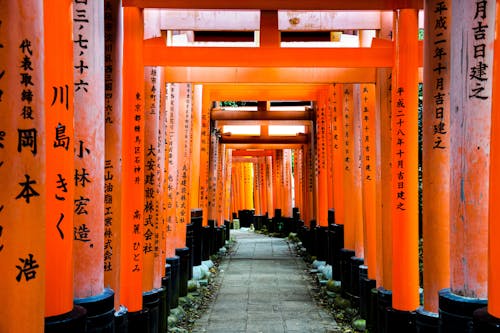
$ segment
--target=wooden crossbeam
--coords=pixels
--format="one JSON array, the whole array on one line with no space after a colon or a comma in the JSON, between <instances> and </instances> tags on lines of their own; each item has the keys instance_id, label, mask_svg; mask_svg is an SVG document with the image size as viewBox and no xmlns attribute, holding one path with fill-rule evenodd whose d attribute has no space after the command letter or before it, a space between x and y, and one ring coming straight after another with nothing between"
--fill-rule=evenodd
<instances>
[{"instance_id":1,"label":"wooden crossbeam","mask_svg":"<svg viewBox=\"0 0 500 333\"><path fill-rule=\"evenodd\" d=\"M195 9L215 9L268 10L389 10L405 8L410 8L423 9L423 0L358 0L354 1L336 0L309 0L305 1L301 0L260 0L246 1L224 0L122 0L123 6L131 6L145 8Z\"/></svg>"},{"instance_id":2,"label":"wooden crossbeam","mask_svg":"<svg viewBox=\"0 0 500 333\"><path fill-rule=\"evenodd\" d=\"M229 111L211 110L211 120L238 121L244 121L248 120L253 121L313 121L314 116L313 112L307 111Z\"/></svg>"},{"instance_id":3,"label":"wooden crossbeam","mask_svg":"<svg viewBox=\"0 0 500 333\"><path fill-rule=\"evenodd\" d=\"M202 67L342 67L352 67L356 68L365 67L393 67L393 52L392 47L350 48L292 48L270 47L193 47L167 46L163 37L144 40L144 66L173 66Z\"/></svg>"},{"instance_id":4,"label":"wooden crossbeam","mask_svg":"<svg viewBox=\"0 0 500 333\"><path fill-rule=\"evenodd\" d=\"M267 156L273 156L273 150L255 150L241 149L237 149L232 151L232 156L252 156L256 157Z\"/></svg>"},{"instance_id":5,"label":"wooden crossbeam","mask_svg":"<svg viewBox=\"0 0 500 333\"><path fill-rule=\"evenodd\" d=\"M233 135L223 134L220 139L220 143L225 144L258 144L265 145L280 144L284 145L293 144L307 144L309 141L309 134L301 134L294 136L263 136Z\"/></svg>"},{"instance_id":6,"label":"wooden crossbeam","mask_svg":"<svg viewBox=\"0 0 500 333\"><path fill-rule=\"evenodd\" d=\"M257 85L249 84L221 84L213 85L209 84L204 86L204 91L211 101L240 100L244 101L269 100L269 101L276 100L317 100L319 93L327 91L329 86L325 84L318 85L312 84L282 84L278 85L268 84L261 84Z\"/></svg>"}]
</instances>

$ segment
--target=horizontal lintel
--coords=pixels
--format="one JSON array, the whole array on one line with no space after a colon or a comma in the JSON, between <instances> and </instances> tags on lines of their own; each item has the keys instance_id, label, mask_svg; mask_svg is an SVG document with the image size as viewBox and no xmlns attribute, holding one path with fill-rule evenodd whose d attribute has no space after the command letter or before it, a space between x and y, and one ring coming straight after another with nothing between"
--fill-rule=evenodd
<instances>
[{"instance_id":1,"label":"horizontal lintel","mask_svg":"<svg viewBox=\"0 0 500 333\"><path fill-rule=\"evenodd\" d=\"M211 120L222 121L291 121L312 121L314 117L313 112L309 111L229 111L211 110Z\"/></svg>"},{"instance_id":2,"label":"horizontal lintel","mask_svg":"<svg viewBox=\"0 0 500 333\"><path fill-rule=\"evenodd\" d=\"M307 144L309 141L309 134L302 134L294 136L262 136L234 135L222 134L220 139L220 143L225 144L263 144L267 145L276 144L286 144L284 145L293 144Z\"/></svg>"}]
</instances>

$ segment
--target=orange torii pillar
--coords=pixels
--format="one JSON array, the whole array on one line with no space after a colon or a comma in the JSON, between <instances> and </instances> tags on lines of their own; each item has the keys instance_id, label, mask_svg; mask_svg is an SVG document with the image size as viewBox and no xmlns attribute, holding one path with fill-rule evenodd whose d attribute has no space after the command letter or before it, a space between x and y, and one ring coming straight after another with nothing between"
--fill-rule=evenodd
<instances>
[{"instance_id":1,"label":"orange torii pillar","mask_svg":"<svg viewBox=\"0 0 500 333\"><path fill-rule=\"evenodd\" d=\"M418 223L418 11L411 9L402 9L395 12L394 40L395 39L394 58L395 62L392 77L392 198L391 203L393 226L393 284L392 307L387 309L386 318L386 328L387 332L411 331L414 327L415 310L419 307Z\"/></svg>"},{"instance_id":2,"label":"orange torii pillar","mask_svg":"<svg viewBox=\"0 0 500 333\"><path fill-rule=\"evenodd\" d=\"M333 85L329 85L326 100L327 104L326 106L327 110L326 115L326 145L327 152L326 156L327 160L327 173L328 195L328 208L333 210L334 204L334 169L333 138L333 108L332 97ZM328 222L329 225L334 222L334 216L332 216Z\"/></svg>"},{"instance_id":3,"label":"orange torii pillar","mask_svg":"<svg viewBox=\"0 0 500 333\"><path fill-rule=\"evenodd\" d=\"M326 114L327 110L325 97L322 93L316 107L315 132L315 149L316 183L317 191L316 212L317 226L322 227L328 227L328 184L327 161ZM323 247L327 247L327 244L319 244ZM326 258L317 258L321 260L326 260Z\"/></svg>"},{"instance_id":4,"label":"orange torii pillar","mask_svg":"<svg viewBox=\"0 0 500 333\"><path fill-rule=\"evenodd\" d=\"M360 313L363 318L368 319L369 302L371 295L371 289L376 288L376 274L377 270L376 251L376 237L377 211L376 201L377 191L377 165L376 161L377 157L377 147L375 105L375 88L374 84L360 84L361 96L361 117L360 121L361 129L361 135L360 139L362 154L362 181L363 185L362 189L364 245L365 251L365 266L360 268Z\"/></svg>"},{"instance_id":5,"label":"orange torii pillar","mask_svg":"<svg viewBox=\"0 0 500 333\"><path fill-rule=\"evenodd\" d=\"M253 197L253 173L254 175L253 163L247 162L248 163L244 163L244 180L245 192L244 196L245 200L245 209L254 210L255 208Z\"/></svg>"},{"instance_id":6,"label":"orange torii pillar","mask_svg":"<svg viewBox=\"0 0 500 333\"><path fill-rule=\"evenodd\" d=\"M314 207L313 203L314 197L315 182L313 150L312 144L308 144L304 146L304 154L305 160L304 167L305 171L304 172L306 179L305 193L304 200L304 218L307 224L311 229L316 226L316 222L314 212Z\"/></svg>"},{"instance_id":7,"label":"orange torii pillar","mask_svg":"<svg viewBox=\"0 0 500 333\"><path fill-rule=\"evenodd\" d=\"M449 287L450 277L449 226L449 188L450 176L449 157L450 139L449 135L450 113L449 87L450 83L449 69L450 59L451 1L433 0L425 3L424 71L422 128L423 132L423 173L422 177L423 197L423 218L422 222L423 240L423 277L424 299L423 306L417 310L417 327L433 327L436 331L439 326L438 308L439 290ZM435 71L441 64L446 64L445 68Z\"/></svg>"},{"instance_id":8,"label":"orange torii pillar","mask_svg":"<svg viewBox=\"0 0 500 333\"><path fill-rule=\"evenodd\" d=\"M274 174L274 180L273 187L275 191L276 202L275 207L274 215L272 215L278 219L281 219L283 208L283 149L278 149L275 153L275 159L273 164Z\"/></svg>"},{"instance_id":9,"label":"orange torii pillar","mask_svg":"<svg viewBox=\"0 0 500 333\"><path fill-rule=\"evenodd\" d=\"M68 328L64 322L66 316L73 317L76 308L71 312L74 293L73 251L74 245L73 240L77 234L72 231L74 214L78 208L78 202L74 200L75 186L74 141L73 66L73 48L79 44L71 38L73 26L68 15L72 5L70 0L56 6L46 2L44 8L45 30L45 119L47 148L46 153L47 164L46 175L46 185L47 192L45 218L46 224L53 227L46 229L47 252L46 271L46 293L45 297L46 315L46 331L56 330L58 326ZM61 21L54 19L60 17L66 18ZM99 205L99 195L95 203ZM97 246L102 245L98 240Z\"/></svg>"},{"instance_id":10,"label":"orange torii pillar","mask_svg":"<svg viewBox=\"0 0 500 333\"><path fill-rule=\"evenodd\" d=\"M224 218L225 218L224 222L226 226L226 235L230 234L229 233L230 224L232 211L232 169L232 149L227 148L225 156L225 161L226 167L225 165L224 186L225 186L224 191Z\"/></svg>"},{"instance_id":11,"label":"orange torii pillar","mask_svg":"<svg viewBox=\"0 0 500 333\"><path fill-rule=\"evenodd\" d=\"M302 200L303 192L303 175L302 162L303 164L302 155L302 149L294 149L293 153L294 163L294 171L293 175L294 179L294 191L295 203L294 207L298 208L299 214L298 218L303 209L303 198Z\"/></svg>"},{"instance_id":12,"label":"orange torii pillar","mask_svg":"<svg viewBox=\"0 0 500 333\"><path fill-rule=\"evenodd\" d=\"M257 161L253 163L254 175L254 191L253 195L255 207L255 215L261 215L261 201L262 195L261 197L260 170L260 166L258 163L258 158Z\"/></svg>"},{"instance_id":13,"label":"orange torii pillar","mask_svg":"<svg viewBox=\"0 0 500 333\"><path fill-rule=\"evenodd\" d=\"M340 280L342 284L343 293L347 293L353 296L352 285L352 281L350 272L351 266L351 258L356 258L356 232L357 216L355 198L358 189L354 188L362 185L356 183L355 174L361 171L358 167L360 162L355 153L355 140L360 138L354 136L355 128L354 115L355 117L354 92L354 85L350 84L343 84L342 123L343 127L341 130L343 137L343 181L344 203L344 247L341 251L340 266Z\"/></svg>"},{"instance_id":14,"label":"orange torii pillar","mask_svg":"<svg viewBox=\"0 0 500 333\"><path fill-rule=\"evenodd\" d=\"M73 7L73 38L75 42L73 49L74 73L74 109L75 139L72 144L75 153L74 172L74 243L73 247L74 269L74 289L75 303L87 308L87 330L96 330L114 327L114 291L104 287L104 182L105 151L103 143L105 139L104 116L104 78L101 71L104 66L104 6L98 2L74 2Z\"/></svg>"},{"instance_id":15,"label":"orange torii pillar","mask_svg":"<svg viewBox=\"0 0 500 333\"><path fill-rule=\"evenodd\" d=\"M224 201L225 181L225 177L224 177L226 165L225 163L226 151L226 145L219 143L219 150L217 165L217 192L216 196L217 202L217 215L216 219L219 226L223 225L224 221Z\"/></svg>"},{"instance_id":16,"label":"orange torii pillar","mask_svg":"<svg viewBox=\"0 0 500 333\"><path fill-rule=\"evenodd\" d=\"M203 85L199 84L195 84L193 87L192 125L191 138L191 155L195 161L199 160L201 149L202 117L202 113L203 107L202 103L203 93ZM192 163L190 170L191 175L190 177L191 181L190 192L190 207L199 207L200 195L200 163Z\"/></svg>"},{"instance_id":17,"label":"orange torii pillar","mask_svg":"<svg viewBox=\"0 0 500 333\"><path fill-rule=\"evenodd\" d=\"M43 1L14 1L2 0L0 15L0 99L0 175L2 181L2 190L0 194L0 260L2 264L0 270L2 285L0 289L2 304L0 308L0 332L43 332L44 316L47 315L45 302L46 278L46 228L45 224L46 198L46 151L44 103L47 99L44 95L44 10ZM66 265L66 253L62 265L70 270L62 276L65 289L63 295L54 294L54 314L62 314L72 310L71 262ZM57 221L46 224L51 227L50 232L56 234ZM61 23L67 26L67 36L70 37L71 21L67 20ZM65 230L71 235L71 226L65 226ZM71 71L70 69L67 83L71 84ZM71 59L71 50L69 50L67 59ZM66 243L71 243L70 235ZM70 42L66 41L65 46L69 46ZM57 39L57 34L50 39ZM82 308L81 315L86 313Z\"/></svg>"},{"instance_id":18,"label":"orange torii pillar","mask_svg":"<svg viewBox=\"0 0 500 333\"><path fill-rule=\"evenodd\" d=\"M499 142L498 140L500 119L500 58L495 56L493 64L492 103L491 136L490 171L489 207L488 246L488 306L474 311L474 332L482 333L485 332L500 332L500 258L497 244L500 231L498 224L498 212L499 214L498 200L500 192L499 179L497 171L500 165ZM500 16L500 4L498 0L496 3L496 18L495 31L496 37L494 43L494 52L500 52L500 23L498 19Z\"/></svg>"},{"instance_id":19,"label":"orange torii pillar","mask_svg":"<svg viewBox=\"0 0 500 333\"><path fill-rule=\"evenodd\" d=\"M176 215L177 188L178 148L176 129L179 127L178 118L178 101L179 89L178 84L168 83L167 86L167 112L166 121L167 125L166 140L166 161L168 162L166 168L167 181L166 200L167 239L166 256L167 258L175 256L175 242L177 226Z\"/></svg>"},{"instance_id":20,"label":"orange torii pillar","mask_svg":"<svg viewBox=\"0 0 500 333\"><path fill-rule=\"evenodd\" d=\"M199 206L203 212L203 225L207 225L208 213L209 177L209 162L210 140L210 122L211 102L209 92L203 91L202 98L201 123L200 154L199 161L200 159L199 194Z\"/></svg>"},{"instance_id":21,"label":"orange torii pillar","mask_svg":"<svg viewBox=\"0 0 500 333\"><path fill-rule=\"evenodd\" d=\"M104 22L106 38L104 44L105 48L104 59L105 72L104 77L104 105L105 139L104 187L104 287L113 289L115 293L115 309L120 309L120 270L122 221L121 216L121 181L122 126L122 80L121 71L123 59L123 12L120 0L106 0L104 8ZM120 328L127 311L123 309L117 313L116 329Z\"/></svg>"},{"instance_id":22,"label":"orange torii pillar","mask_svg":"<svg viewBox=\"0 0 500 333\"><path fill-rule=\"evenodd\" d=\"M144 206L143 210L144 220L142 233L143 273L142 283L143 299L143 307L148 309L150 314L149 321L153 331L166 326L166 313L165 309L166 289L161 287L161 278L165 275L164 268L165 264L164 260L160 255L160 224L162 208L161 192L162 182L161 160L164 155L164 150L160 142L160 121L161 111L160 106L161 94L161 67L144 67L144 117L145 121L143 162L144 176ZM155 33L155 23L158 22L159 15L154 15L158 12L149 9L144 11L145 19L145 37L153 37ZM158 268L160 259L162 259L163 271Z\"/></svg>"},{"instance_id":23,"label":"orange torii pillar","mask_svg":"<svg viewBox=\"0 0 500 333\"><path fill-rule=\"evenodd\" d=\"M472 323L472 313L475 309L486 305L488 288L488 245L489 173L493 61L494 57L492 48L495 32L495 1L453 1L451 11L451 50L450 79L450 120L449 128L450 142L450 279L450 289L443 289L439 296L440 327L443 331L466 332ZM440 69L447 66L441 63Z\"/></svg>"},{"instance_id":24,"label":"orange torii pillar","mask_svg":"<svg viewBox=\"0 0 500 333\"><path fill-rule=\"evenodd\" d=\"M209 179L208 202L208 213L209 225L213 226L218 225L217 220L217 171L218 157L219 143L218 134L215 129L216 128L211 128L210 133L210 142L209 169Z\"/></svg>"},{"instance_id":25,"label":"orange torii pillar","mask_svg":"<svg viewBox=\"0 0 500 333\"><path fill-rule=\"evenodd\" d=\"M272 171L273 157L271 156L266 156L265 159L265 175L266 183L265 181L267 200L267 211L268 217L273 211L274 213L274 200L273 202L274 194L273 196L274 192L272 177L273 177Z\"/></svg>"},{"instance_id":26,"label":"orange torii pillar","mask_svg":"<svg viewBox=\"0 0 500 333\"><path fill-rule=\"evenodd\" d=\"M143 167L144 155L144 74L142 59L143 21L143 14L141 9L133 7L123 8L123 25L124 29L123 54L123 66L121 70L123 79L122 152L122 195L121 210L122 224L120 270L120 303L127 307L128 313L129 332L139 331L149 325L147 310L143 310L142 293L143 257L142 248L143 244L144 204L144 171Z\"/></svg>"},{"instance_id":27,"label":"orange torii pillar","mask_svg":"<svg viewBox=\"0 0 500 333\"><path fill-rule=\"evenodd\" d=\"M377 128L381 130L376 139L380 141L380 150L377 150L376 166L377 174L377 210L376 241L377 269L376 273L377 289L376 296L377 308L376 319L369 316L367 323L367 328L373 328L376 321L378 331L383 331L385 324L384 320L386 307L391 306L392 300L392 234L391 195L392 191L391 186L386 186L392 182L391 166L392 160L391 149L391 103L392 69L385 69L377 69L376 88L376 112L375 112Z\"/></svg>"},{"instance_id":28,"label":"orange torii pillar","mask_svg":"<svg viewBox=\"0 0 500 333\"><path fill-rule=\"evenodd\" d=\"M344 248L344 164L344 154L345 150L344 145L344 135L343 130L344 126L343 103L343 84L335 84L329 88L329 94L331 98L332 124L332 144L333 166L333 194L334 198L333 209L334 215L332 218L334 225L332 225L334 238L333 245L334 246L332 262L332 278L337 281L340 281L341 277L340 273L341 269L340 262L340 249Z\"/></svg>"},{"instance_id":29,"label":"orange torii pillar","mask_svg":"<svg viewBox=\"0 0 500 333\"><path fill-rule=\"evenodd\" d=\"M362 120L361 97L360 85L356 83L353 87L353 107L351 119L352 123L351 131L352 145L351 147L353 156L351 173L352 177L352 198L351 207L352 211L351 220L354 231L354 244L355 256L350 258L351 286L350 294L352 295L355 302L359 304L359 266L364 264L364 245L363 206L363 199L362 164ZM348 104L347 102L344 106Z\"/></svg>"},{"instance_id":30,"label":"orange torii pillar","mask_svg":"<svg viewBox=\"0 0 500 333\"><path fill-rule=\"evenodd\" d=\"M293 205L292 198L292 151L291 149L287 149L285 150L284 161L284 169L285 167L284 173L286 177L285 180L286 202L285 210L286 212L286 216L291 217L292 217L292 209Z\"/></svg>"}]
</instances>

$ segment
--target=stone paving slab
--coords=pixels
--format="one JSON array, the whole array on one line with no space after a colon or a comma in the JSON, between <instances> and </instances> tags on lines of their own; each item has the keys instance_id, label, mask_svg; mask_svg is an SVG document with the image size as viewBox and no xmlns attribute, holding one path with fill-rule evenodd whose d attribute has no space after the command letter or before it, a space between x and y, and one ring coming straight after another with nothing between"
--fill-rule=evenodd
<instances>
[{"instance_id":1,"label":"stone paving slab","mask_svg":"<svg viewBox=\"0 0 500 333\"><path fill-rule=\"evenodd\" d=\"M221 284L215 300L204 315L195 324L193 333L285 333L302 332L326 333L338 331L338 326L332 316L315 304L310 291L306 267L302 259L293 254L285 240L261 235L248 231L232 230L232 235L236 237L235 251L231 256L224 258L220 266L219 277Z\"/></svg>"}]
</instances>

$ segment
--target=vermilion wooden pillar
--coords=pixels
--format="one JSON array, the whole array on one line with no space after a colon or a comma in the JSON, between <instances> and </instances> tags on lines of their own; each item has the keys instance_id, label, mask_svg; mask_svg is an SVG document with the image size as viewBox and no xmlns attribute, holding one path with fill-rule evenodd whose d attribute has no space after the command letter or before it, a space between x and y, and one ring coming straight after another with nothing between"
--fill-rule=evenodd
<instances>
[{"instance_id":1,"label":"vermilion wooden pillar","mask_svg":"<svg viewBox=\"0 0 500 333\"><path fill-rule=\"evenodd\" d=\"M74 294L77 303L90 310L95 304L96 300L113 299L114 294L108 290L104 293L104 181L105 153L103 143L105 139L104 118L104 79L102 70L104 66L104 7L102 2L74 2L73 7L73 33L74 109L75 139L72 145L75 155L73 178L75 187L74 202L74 231L73 235L74 243ZM108 308L91 315L101 315L113 309ZM88 326L92 327L92 322L88 322Z\"/></svg>"},{"instance_id":2,"label":"vermilion wooden pillar","mask_svg":"<svg viewBox=\"0 0 500 333\"><path fill-rule=\"evenodd\" d=\"M317 193L316 211L317 223L318 226L328 226L328 180L327 149L327 141L326 134L327 130L326 117L327 108L326 103L326 97L321 93L316 109L316 119L315 134L316 138L315 142L316 154L315 158Z\"/></svg>"},{"instance_id":3,"label":"vermilion wooden pillar","mask_svg":"<svg viewBox=\"0 0 500 333\"><path fill-rule=\"evenodd\" d=\"M203 91L202 102L201 125L201 136L200 159L200 193L199 206L203 211L203 225L207 225L208 213L209 173L209 160L210 138L210 121L211 103L210 96L208 91Z\"/></svg>"},{"instance_id":4,"label":"vermilion wooden pillar","mask_svg":"<svg viewBox=\"0 0 500 333\"><path fill-rule=\"evenodd\" d=\"M363 222L365 253L365 263L368 267L368 278L372 280L376 279L377 266L376 257L376 231L377 217L376 194L377 178L376 174L377 170L377 140L376 136L375 99L375 86L372 84L360 84L361 96L361 138L360 136L362 155L362 172L363 194Z\"/></svg>"},{"instance_id":5,"label":"vermilion wooden pillar","mask_svg":"<svg viewBox=\"0 0 500 333\"><path fill-rule=\"evenodd\" d=\"M274 191L272 177L272 168L273 160L271 156L266 156L265 161L266 159L265 166L266 185L267 191L267 211L269 215L273 214L274 210L274 200L273 202L274 195Z\"/></svg>"},{"instance_id":6,"label":"vermilion wooden pillar","mask_svg":"<svg viewBox=\"0 0 500 333\"><path fill-rule=\"evenodd\" d=\"M202 123L201 123L203 104L202 106L203 90L203 86L199 84L195 84L193 88L193 99L192 122L192 158L199 161L201 150L201 143ZM190 207L199 207L200 195L200 163L191 163L191 176L190 199Z\"/></svg>"},{"instance_id":7,"label":"vermilion wooden pillar","mask_svg":"<svg viewBox=\"0 0 500 333\"><path fill-rule=\"evenodd\" d=\"M292 165L292 158L291 149L285 149L284 152L284 193L284 216L292 217L292 198L291 191L292 173L291 169Z\"/></svg>"},{"instance_id":8,"label":"vermilion wooden pillar","mask_svg":"<svg viewBox=\"0 0 500 333\"><path fill-rule=\"evenodd\" d=\"M450 108L450 191L450 270L451 292L444 290L440 292L439 308L442 314L442 329L465 333L465 327L471 324L473 308L486 305L488 273L487 265L488 249L487 243L488 235L489 172L493 61L494 57L492 47L494 39L495 1L453 1L451 11L453 19L451 23ZM461 310L463 303L468 303L467 311Z\"/></svg>"},{"instance_id":9,"label":"vermilion wooden pillar","mask_svg":"<svg viewBox=\"0 0 500 333\"><path fill-rule=\"evenodd\" d=\"M178 126L176 129L177 137L174 143L178 145L177 190L178 195L176 201L177 228L175 242L177 248L182 248L186 246L186 225L190 220L189 191L190 180L191 148L190 140L192 121L191 123L192 105L192 84L179 84L179 97L178 101L179 105L178 111L179 121Z\"/></svg>"},{"instance_id":10,"label":"vermilion wooden pillar","mask_svg":"<svg viewBox=\"0 0 500 333\"><path fill-rule=\"evenodd\" d=\"M392 228L391 199L392 187L385 185L391 183L392 176L391 171L392 150L391 145L391 101L392 73L391 69L377 69L376 98L377 102L375 115L377 118L376 123L380 133L378 137L380 141L380 148L377 152L377 163L379 163L377 176L380 180L377 186L377 219L379 222L376 227L377 261L377 270L376 274L377 286L388 291L392 290Z\"/></svg>"},{"instance_id":11,"label":"vermilion wooden pillar","mask_svg":"<svg viewBox=\"0 0 500 333\"><path fill-rule=\"evenodd\" d=\"M330 85L326 94L326 106L327 110L326 115L326 139L327 147L326 145L327 152L326 156L327 160L327 173L328 195L328 207L329 209L334 207L334 169L333 138L333 95L333 85Z\"/></svg>"},{"instance_id":12,"label":"vermilion wooden pillar","mask_svg":"<svg viewBox=\"0 0 500 333\"><path fill-rule=\"evenodd\" d=\"M256 161L254 164L253 162L254 174L254 195L253 195L255 206L255 215L260 215L262 210L261 207L261 199L262 197L260 179L260 165Z\"/></svg>"},{"instance_id":13,"label":"vermilion wooden pillar","mask_svg":"<svg viewBox=\"0 0 500 333\"><path fill-rule=\"evenodd\" d=\"M143 213L144 203L144 171L143 167L144 155L144 73L142 61L143 21L142 10L134 7L125 7L123 11L124 32L122 77L124 83L123 88L122 149L122 222L120 273L121 292L120 296L121 304L125 305L129 311L129 321L138 322L142 321L142 289L143 257L142 253L144 217Z\"/></svg>"},{"instance_id":14,"label":"vermilion wooden pillar","mask_svg":"<svg viewBox=\"0 0 500 333\"><path fill-rule=\"evenodd\" d=\"M389 313L387 331L392 332L410 329L412 322L410 318L419 305L418 227L418 16L418 11L411 9L402 9L395 12L394 43L395 60L392 78L392 196L391 204L393 225L393 286L392 309Z\"/></svg>"},{"instance_id":15,"label":"vermilion wooden pillar","mask_svg":"<svg viewBox=\"0 0 500 333\"><path fill-rule=\"evenodd\" d=\"M303 194L303 174L302 169L303 171L302 162L301 149L294 149L294 156L293 154L294 162L294 175L293 173L294 181L294 187L295 207L298 208L302 218L303 219L302 213L303 209L303 202L302 198Z\"/></svg>"},{"instance_id":16,"label":"vermilion wooden pillar","mask_svg":"<svg viewBox=\"0 0 500 333\"><path fill-rule=\"evenodd\" d=\"M353 157L351 173L352 175L352 203L351 201L352 213L351 217L354 229L354 248L357 258L362 259L364 258L364 241L363 218L362 174L362 136L362 121L361 96L360 85L355 83L353 91L352 129L351 129Z\"/></svg>"},{"instance_id":17,"label":"vermilion wooden pillar","mask_svg":"<svg viewBox=\"0 0 500 333\"><path fill-rule=\"evenodd\" d=\"M488 232L489 236L488 245L488 307L477 310L474 314L474 329L478 332L496 332L500 326L500 278L499 274L500 266L500 258L498 254L498 248L497 244L500 231L497 218L499 213L498 198L500 192L499 181L499 177L497 171L500 164L499 143L498 135L500 120L500 63L500 58L494 56L493 69L492 104L491 133L490 177L489 202L489 221ZM500 4L498 0L496 3L496 18L495 31L494 52L500 52L500 23L498 19L500 16Z\"/></svg>"},{"instance_id":18,"label":"vermilion wooden pillar","mask_svg":"<svg viewBox=\"0 0 500 333\"><path fill-rule=\"evenodd\" d=\"M342 121L343 127L342 132L344 145L343 148L344 152L343 173L344 207L344 248L354 250L355 248L355 225L353 194L354 188L353 169L357 166L354 153L354 140L353 136L354 124L354 105L353 96L354 92L353 85L349 84L343 84L343 108L342 112L343 122Z\"/></svg>"},{"instance_id":19,"label":"vermilion wooden pillar","mask_svg":"<svg viewBox=\"0 0 500 333\"><path fill-rule=\"evenodd\" d=\"M167 120L166 149L168 153L166 158L168 162L167 171L166 207L167 223L167 243L166 254L167 258L175 255L175 251L176 245L175 240L177 236L177 221L176 212L177 190L178 147L176 130L179 126L178 115L178 104L179 88L178 84L168 83L167 86Z\"/></svg>"},{"instance_id":20,"label":"vermilion wooden pillar","mask_svg":"<svg viewBox=\"0 0 500 333\"><path fill-rule=\"evenodd\" d=\"M45 208L46 192L46 134L44 108L44 34L44 7L41 1L13 1L1 0L0 5L0 73L0 95L0 177L2 181L2 190L0 194L0 269L2 284L0 295L3 304L0 308L0 332L43 332L43 324L45 315L46 241ZM55 303L51 310L59 314L72 310L72 301L71 276L64 274L64 295L55 295ZM71 267L63 262L64 266L71 274ZM63 25L69 26L69 20L64 20ZM71 236L71 225L64 229L68 229ZM56 226L51 221L48 226ZM71 243L70 235L67 243Z\"/></svg>"},{"instance_id":21,"label":"vermilion wooden pillar","mask_svg":"<svg viewBox=\"0 0 500 333\"><path fill-rule=\"evenodd\" d=\"M449 127L450 123L450 61L451 1L436 1L432 0L425 3L424 69L423 100L423 167L423 239L424 299L423 310L438 314L438 294L439 290L449 287L450 279L449 225L450 221L450 195L449 191L450 173L449 159L450 147ZM435 72L434 68L442 68Z\"/></svg>"},{"instance_id":22,"label":"vermilion wooden pillar","mask_svg":"<svg viewBox=\"0 0 500 333\"><path fill-rule=\"evenodd\" d=\"M333 148L332 152L333 156L333 189L335 216L336 224L344 225L344 191L343 187L344 179L343 175L344 173L344 135L343 130L344 126L343 105L343 84L334 84L331 92L332 102L332 136L333 142L332 146Z\"/></svg>"},{"instance_id":23,"label":"vermilion wooden pillar","mask_svg":"<svg viewBox=\"0 0 500 333\"><path fill-rule=\"evenodd\" d=\"M123 12L120 0L105 0L105 34L111 38L105 38L105 55L104 96L105 148L104 179L104 285L114 290L115 294L115 308L118 309L120 302L120 269L122 220L121 215L121 199L122 161L121 157L122 147L122 88L123 90L121 71L123 59Z\"/></svg>"},{"instance_id":24,"label":"vermilion wooden pillar","mask_svg":"<svg viewBox=\"0 0 500 333\"><path fill-rule=\"evenodd\" d=\"M218 178L217 185L217 220L219 225L223 225L224 221L224 203L225 181L225 172L226 166L225 162L226 152L226 148L225 144L219 144L219 152L217 166L217 180Z\"/></svg>"},{"instance_id":25,"label":"vermilion wooden pillar","mask_svg":"<svg viewBox=\"0 0 500 333\"><path fill-rule=\"evenodd\" d=\"M308 145L304 145L304 165L306 181L304 200L304 218L308 226L312 220L315 219L314 210L314 187L315 189L314 180L314 167L313 150L311 144L306 144Z\"/></svg>"},{"instance_id":26,"label":"vermilion wooden pillar","mask_svg":"<svg viewBox=\"0 0 500 333\"><path fill-rule=\"evenodd\" d=\"M142 250L144 258L143 261L143 292L152 290L155 272L155 258L158 254L157 249L155 252L155 240L159 243L158 237L159 219L160 177L159 160L160 154L158 138L159 128L160 98L159 94L160 90L160 78L159 67L144 67L144 87L145 95L144 110L145 128L144 143L145 147L144 152L144 161L143 165L144 171L144 206L143 243ZM144 18L152 19L151 15L148 15Z\"/></svg>"},{"instance_id":27,"label":"vermilion wooden pillar","mask_svg":"<svg viewBox=\"0 0 500 333\"><path fill-rule=\"evenodd\" d=\"M209 169L209 176L208 199L208 215L209 219L213 220L217 220L217 164L218 160L219 140L215 131L215 128L210 128L210 142ZM247 186L251 186L250 182ZM247 180L250 181L250 179Z\"/></svg>"},{"instance_id":28,"label":"vermilion wooden pillar","mask_svg":"<svg viewBox=\"0 0 500 333\"><path fill-rule=\"evenodd\" d=\"M231 202L232 198L232 149L226 149L225 160L225 170L224 193L224 218L230 221L232 214L232 206ZM228 232L230 231L225 231Z\"/></svg>"},{"instance_id":29,"label":"vermilion wooden pillar","mask_svg":"<svg viewBox=\"0 0 500 333\"><path fill-rule=\"evenodd\" d=\"M73 215L77 210L79 202L74 196L75 185L74 148L74 134L73 73L72 69L73 47L71 41L72 23L66 15L71 8L71 1L66 1L58 6L52 5L47 2L44 8L45 31L44 35L45 45L45 123L47 130L46 142L50 142L47 146L46 156L47 160L46 178L47 186L46 213L46 223L56 228L47 228L46 299L46 317L58 315L68 312L72 309L73 292L73 239L79 235L73 232ZM64 18L56 23L53 18L60 16ZM86 208L87 201L83 200L82 205Z\"/></svg>"}]
</instances>

